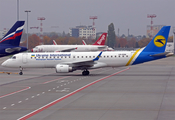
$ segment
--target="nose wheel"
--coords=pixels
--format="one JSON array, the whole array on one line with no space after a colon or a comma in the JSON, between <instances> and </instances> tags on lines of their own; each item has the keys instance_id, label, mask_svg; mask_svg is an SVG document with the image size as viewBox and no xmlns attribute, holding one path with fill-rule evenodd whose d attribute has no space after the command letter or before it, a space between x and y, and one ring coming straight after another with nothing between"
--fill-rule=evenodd
<instances>
[{"instance_id":1,"label":"nose wheel","mask_svg":"<svg viewBox=\"0 0 175 120\"><path fill-rule=\"evenodd\" d=\"M84 70L82 73L82 75L85 75L83 76L88 75L89 75L90 72L88 70Z\"/></svg>"},{"instance_id":2,"label":"nose wheel","mask_svg":"<svg viewBox=\"0 0 175 120\"><path fill-rule=\"evenodd\" d=\"M23 69L21 66L20 69L19 75L23 75L23 71L22 73Z\"/></svg>"}]
</instances>

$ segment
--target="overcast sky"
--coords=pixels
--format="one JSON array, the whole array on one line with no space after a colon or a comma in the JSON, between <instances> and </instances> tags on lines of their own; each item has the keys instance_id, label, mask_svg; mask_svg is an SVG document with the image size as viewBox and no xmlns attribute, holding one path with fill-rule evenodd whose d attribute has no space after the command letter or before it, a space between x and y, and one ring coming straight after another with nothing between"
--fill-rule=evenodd
<instances>
[{"instance_id":1,"label":"overcast sky","mask_svg":"<svg viewBox=\"0 0 175 120\"><path fill-rule=\"evenodd\" d=\"M64 30L67 34L70 27L74 27L78 25L92 25L92 20L89 19L89 16L96 16L99 18L95 20L95 25L98 32L107 32L109 23L114 23L116 35L119 27L120 30L120 35L123 34L127 35L128 28L130 30L130 34L137 35L146 35L146 30L147 30L146 26L150 24L151 19L147 18L147 14L155 14L158 16L153 19L155 25L166 25L175 26L175 0L19 0L19 19L27 21L27 13L23 12L26 10L32 10L29 14L29 27L35 27L40 26L40 21L37 20L37 17L44 17L47 19L43 21L43 32L50 32L54 31L62 33ZM17 18L17 0L0 0L0 30L3 30L5 28L9 28L16 22ZM29 29L30 33L38 32L40 30L33 29ZM59 28L52 28L52 26L59 26ZM25 23L25 30L27 25ZM172 30L171 33L172 35Z\"/></svg>"}]
</instances>

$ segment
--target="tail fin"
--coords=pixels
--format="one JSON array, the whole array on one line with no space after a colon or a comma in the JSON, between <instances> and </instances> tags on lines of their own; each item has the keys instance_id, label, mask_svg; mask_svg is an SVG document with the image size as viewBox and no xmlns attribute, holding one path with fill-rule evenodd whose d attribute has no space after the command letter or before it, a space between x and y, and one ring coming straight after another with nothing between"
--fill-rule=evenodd
<instances>
[{"instance_id":1,"label":"tail fin","mask_svg":"<svg viewBox=\"0 0 175 120\"><path fill-rule=\"evenodd\" d=\"M14 46L19 46L21 37L22 35L22 33L24 26L25 21L17 21L7 33L2 39L1 41L0 39L0 44L8 44Z\"/></svg>"},{"instance_id":2,"label":"tail fin","mask_svg":"<svg viewBox=\"0 0 175 120\"><path fill-rule=\"evenodd\" d=\"M107 33L103 33L99 38L93 45L105 45L105 44Z\"/></svg>"},{"instance_id":3,"label":"tail fin","mask_svg":"<svg viewBox=\"0 0 175 120\"><path fill-rule=\"evenodd\" d=\"M144 48L143 52L160 52L161 53L165 51L166 46L168 39L170 28L170 26L166 26L162 27L162 28L154 37L146 47Z\"/></svg>"}]
</instances>

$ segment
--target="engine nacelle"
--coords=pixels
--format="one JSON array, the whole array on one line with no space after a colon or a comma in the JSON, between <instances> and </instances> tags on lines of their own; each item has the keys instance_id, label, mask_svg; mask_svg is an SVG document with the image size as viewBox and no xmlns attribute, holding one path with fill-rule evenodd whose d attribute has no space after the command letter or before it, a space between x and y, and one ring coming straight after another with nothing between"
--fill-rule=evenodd
<instances>
[{"instance_id":1,"label":"engine nacelle","mask_svg":"<svg viewBox=\"0 0 175 120\"><path fill-rule=\"evenodd\" d=\"M73 71L72 67L69 67L69 65L63 65L59 64L57 65L56 66L56 72L59 73L69 72L73 72Z\"/></svg>"}]
</instances>

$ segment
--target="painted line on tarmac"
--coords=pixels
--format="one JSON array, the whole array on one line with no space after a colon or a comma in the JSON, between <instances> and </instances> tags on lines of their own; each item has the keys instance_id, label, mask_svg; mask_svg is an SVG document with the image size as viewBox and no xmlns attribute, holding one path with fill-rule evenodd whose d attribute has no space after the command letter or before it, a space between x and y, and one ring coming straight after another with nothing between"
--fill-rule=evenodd
<instances>
[{"instance_id":1,"label":"painted line on tarmac","mask_svg":"<svg viewBox=\"0 0 175 120\"><path fill-rule=\"evenodd\" d=\"M16 120L25 120L39 113L44 110L45 110L50 107L67 98L77 93L90 86L96 83L108 78L120 73L130 69L130 68L131 67L127 68L118 72L115 73L102 78L88 84L70 93L56 100L51 102L44 106L37 109L38 110L33 111L26 115L25 115L22 117Z\"/></svg>"},{"instance_id":2,"label":"painted line on tarmac","mask_svg":"<svg viewBox=\"0 0 175 120\"><path fill-rule=\"evenodd\" d=\"M14 92L1 96L0 97L1 98L3 98L17 93L30 89L32 87L27 87L27 88L19 90L19 91Z\"/></svg>"},{"instance_id":3,"label":"painted line on tarmac","mask_svg":"<svg viewBox=\"0 0 175 120\"><path fill-rule=\"evenodd\" d=\"M18 74L20 73L8 72L0 72L2 74L9 74L7 75L14 74Z\"/></svg>"},{"instance_id":4,"label":"painted line on tarmac","mask_svg":"<svg viewBox=\"0 0 175 120\"><path fill-rule=\"evenodd\" d=\"M47 81L43 83L40 84L45 84L56 81L62 79L71 77L73 76L64 76L66 77L62 77L57 79ZM95 71L100 69L101 68L92 70L90 71ZM78 73L76 74L80 74L82 73Z\"/></svg>"},{"instance_id":5,"label":"painted line on tarmac","mask_svg":"<svg viewBox=\"0 0 175 120\"><path fill-rule=\"evenodd\" d=\"M46 84L52 82L62 79L70 77L71 76L65 76L67 77L63 77L56 79L48 81L47 81L41 84Z\"/></svg>"}]
</instances>

